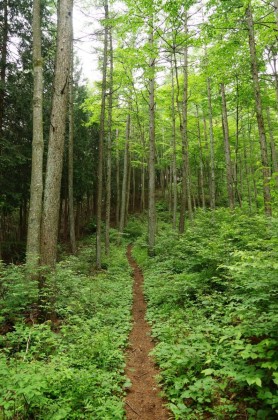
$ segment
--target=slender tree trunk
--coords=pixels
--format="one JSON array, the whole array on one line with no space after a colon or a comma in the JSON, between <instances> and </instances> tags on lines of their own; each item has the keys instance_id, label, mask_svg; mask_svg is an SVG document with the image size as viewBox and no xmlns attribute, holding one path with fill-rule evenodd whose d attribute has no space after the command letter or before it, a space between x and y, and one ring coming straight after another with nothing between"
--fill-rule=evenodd
<instances>
[{"instance_id":1,"label":"slender tree trunk","mask_svg":"<svg viewBox=\"0 0 278 420\"><path fill-rule=\"evenodd\" d=\"M250 55L251 63L251 69L253 81L255 98L257 122L259 134L260 144L262 169L263 181L263 187L264 205L265 213L268 217L272 215L271 201L271 195L269 182L270 178L270 170L268 161L267 150L267 144L266 140L262 106L261 95L258 72L258 68L256 50L254 30L254 25L252 11L250 2L246 10L246 19L248 28L249 40Z\"/></svg>"},{"instance_id":2,"label":"slender tree trunk","mask_svg":"<svg viewBox=\"0 0 278 420\"><path fill-rule=\"evenodd\" d=\"M268 127L269 131L270 141L271 155L272 169L277 175L278 173L278 169L277 154L274 136L273 133L270 115L270 110L268 106L266 110L266 111ZM275 178L276 180L276 184L278 184L278 177L276 174Z\"/></svg>"},{"instance_id":3,"label":"slender tree trunk","mask_svg":"<svg viewBox=\"0 0 278 420\"><path fill-rule=\"evenodd\" d=\"M220 86L221 88L222 106L222 115L223 127L225 156L226 166L226 172L227 186L229 206L232 211L234 208L234 193L233 182L232 167L230 147L229 138L229 132L227 112L226 102L225 87L222 82Z\"/></svg>"},{"instance_id":4,"label":"slender tree trunk","mask_svg":"<svg viewBox=\"0 0 278 420\"><path fill-rule=\"evenodd\" d=\"M5 103L5 95L6 81L7 59L7 54L8 34L9 30L8 19L8 0L3 0L3 14L2 37L1 54L0 65L0 120L0 136L2 136L3 124L4 113ZM0 150L0 154L2 151L2 144L0 144L1 149Z\"/></svg>"},{"instance_id":5,"label":"slender tree trunk","mask_svg":"<svg viewBox=\"0 0 278 420\"><path fill-rule=\"evenodd\" d=\"M196 111L197 127L198 139L199 143L200 163L200 184L201 196L202 208L205 209L205 200L204 181L204 174L203 155L203 151L201 137L201 133L199 116L199 112L198 105L196 105Z\"/></svg>"},{"instance_id":6,"label":"slender tree trunk","mask_svg":"<svg viewBox=\"0 0 278 420\"><path fill-rule=\"evenodd\" d=\"M238 76L236 76L236 131L235 135L236 139L235 150L235 158L234 173L235 171L234 180L235 194L237 198L240 208L242 205L242 198L241 200L242 192L242 187L240 192L239 187L239 181L238 179L240 170L239 159L239 89Z\"/></svg>"},{"instance_id":7,"label":"slender tree trunk","mask_svg":"<svg viewBox=\"0 0 278 420\"><path fill-rule=\"evenodd\" d=\"M5 98L6 80L7 58L8 30L9 32L8 19L8 0L3 0L3 14L2 37L1 53L0 64L0 156L2 155L2 151L3 143L2 145L3 127L4 114L5 104ZM2 257L2 244L4 240L4 226L3 221L4 217L1 209L0 212L0 261ZM1 171L0 174L1 177Z\"/></svg>"},{"instance_id":8,"label":"slender tree trunk","mask_svg":"<svg viewBox=\"0 0 278 420\"><path fill-rule=\"evenodd\" d=\"M207 82L208 102L209 117L210 137L210 206L211 210L215 210L216 193L215 178L215 167L214 146L214 142L213 121L212 100L211 95L211 83L210 78L207 78Z\"/></svg>"},{"instance_id":9,"label":"slender tree trunk","mask_svg":"<svg viewBox=\"0 0 278 420\"><path fill-rule=\"evenodd\" d=\"M188 216L191 221L193 218L191 192L190 172L189 161L188 130L187 126L188 114L188 48L187 44L184 48L183 57L183 90L182 113L182 122L181 126L182 144L182 156L183 160L182 181L182 191L181 206L179 228L179 232L182 233L184 232L185 222L185 204L187 200ZM187 15L185 18L185 36L188 32L187 21Z\"/></svg>"},{"instance_id":10,"label":"slender tree trunk","mask_svg":"<svg viewBox=\"0 0 278 420\"><path fill-rule=\"evenodd\" d=\"M155 58L153 57L154 43L154 37L153 14L149 21L149 47L151 56L149 62L149 69L150 73L149 84L149 197L148 220L148 250L149 256L154 256L155 237L156 229L156 220L155 197Z\"/></svg>"},{"instance_id":11,"label":"slender tree trunk","mask_svg":"<svg viewBox=\"0 0 278 420\"><path fill-rule=\"evenodd\" d=\"M109 75L110 80L109 81L109 91L108 114L108 118L107 125L108 123L107 142L107 171L106 194L106 214L105 237L105 251L107 255L109 255L110 249L110 239L109 235L110 229L111 207L111 168L112 162L111 158L112 138L112 123L113 89L113 51L112 32L112 28L110 28L109 35L110 64Z\"/></svg>"},{"instance_id":12,"label":"slender tree trunk","mask_svg":"<svg viewBox=\"0 0 278 420\"><path fill-rule=\"evenodd\" d=\"M126 225L128 220L130 205L130 198L131 180L131 160L130 153L128 153L128 171L127 182L126 201L125 217L124 224L124 228Z\"/></svg>"},{"instance_id":13,"label":"slender tree trunk","mask_svg":"<svg viewBox=\"0 0 278 420\"><path fill-rule=\"evenodd\" d=\"M41 53L41 21L40 0L34 0L33 5L33 65L34 77L33 100L33 130L32 153L32 166L31 175L30 198L30 204L28 224L26 259L26 263L29 268L37 266L39 262L40 252L40 238L41 228L42 206L43 184L43 151L44 147L43 136L43 63Z\"/></svg>"},{"instance_id":14,"label":"slender tree trunk","mask_svg":"<svg viewBox=\"0 0 278 420\"><path fill-rule=\"evenodd\" d=\"M171 60L171 66L172 94L172 102L171 106L172 118L172 160L171 164L172 170L172 181L171 186L172 192L171 197L173 194L172 219L172 223L173 229L177 229L177 175L176 152L176 120L175 97L175 91L174 72L173 63Z\"/></svg>"},{"instance_id":15,"label":"slender tree trunk","mask_svg":"<svg viewBox=\"0 0 278 420\"><path fill-rule=\"evenodd\" d=\"M75 255L77 250L76 245L75 227L74 208L73 180L73 165L74 143L74 95L73 82L74 84L73 75L74 56L73 51L73 26L71 29L72 44L71 42L71 66L70 70L69 93L69 132L68 155L68 206L69 228L70 238L71 252Z\"/></svg>"},{"instance_id":16,"label":"slender tree trunk","mask_svg":"<svg viewBox=\"0 0 278 420\"><path fill-rule=\"evenodd\" d=\"M59 5L58 22L57 45L55 72L54 81L54 89L52 105L48 152L46 174L42 221L41 250L41 264L44 266L54 266L56 262L58 228L60 201L60 194L65 134L68 97L68 89L70 65L71 47L71 25L73 0L60 0Z\"/></svg>"},{"instance_id":17,"label":"slender tree trunk","mask_svg":"<svg viewBox=\"0 0 278 420\"><path fill-rule=\"evenodd\" d=\"M126 215L125 216L126 208L126 198L127 194L128 176L128 165L129 149L130 127L130 115L129 113L127 117L126 130L126 139L125 143L124 160L122 186L121 203L120 216L119 233L121 234L123 233Z\"/></svg>"},{"instance_id":18,"label":"slender tree trunk","mask_svg":"<svg viewBox=\"0 0 278 420\"><path fill-rule=\"evenodd\" d=\"M97 269L101 269L101 234L102 212L103 181L103 151L105 131L105 103L106 95L107 73L107 66L108 44L108 27L105 23L104 34L104 46L103 59L102 82L101 114L100 117L99 139L98 162L98 176L97 199L97 218L96 241L96 265ZM104 6L105 14L105 19L107 20L109 16L108 7L108 0L105 0Z\"/></svg>"},{"instance_id":19,"label":"slender tree trunk","mask_svg":"<svg viewBox=\"0 0 278 420\"><path fill-rule=\"evenodd\" d=\"M117 144L116 153L116 224L117 228L119 228L120 216L120 170L119 153L118 144L119 136L119 132L117 128L116 133L116 140Z\"/></svg>"}]
</instances>

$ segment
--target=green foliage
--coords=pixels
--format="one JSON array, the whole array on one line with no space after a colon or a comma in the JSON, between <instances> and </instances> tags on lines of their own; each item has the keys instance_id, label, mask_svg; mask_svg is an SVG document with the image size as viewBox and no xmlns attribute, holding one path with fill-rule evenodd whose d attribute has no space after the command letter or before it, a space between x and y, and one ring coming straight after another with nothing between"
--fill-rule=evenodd
<instances>
[{"instance_id":1,"label":"green foliage","mask_svg":"<svg viewBox=\"0 0 278 420\"><path fill-rule=\"evenodd\" d=\"M4 329L8 318L13 322L13 326L7 333L0 336L0 375L1 379L0 400L0 418L11 419L15 418L20 419L32 418L41 419L123 419L124 411L122 399L124 383L124 352L130 327L131 285L130 271L125 255L125 248L112 249L110 259L105 261L107 269L94 277L91 272L93 253L93 240L87 240L87 244L80 251L78 257L70 256L59 263L55 272L47 278L47 292L52 300L52 312L56 313L57 318L52 322L48 321L42 324L37 324L31 315L27 318L25 314L36 300L36 293L31 294L23 267L2 267L1 276L2 297L1 302L1 313Z\"/></svg>"},{"instance_id":2,"label":"green foliage","mask_svg":"<svg viewBox=\"0 0 278 420\"><path fill-rule=\"evenodd\" d=\"M198 212L193 226L188 226L185 235L178 236L165 222L161 223L156 248L156 258L149 259L139 240L134 250L135 256L144 268L145 282L145 291L148 301L148 318L153 327L153 335L159 342L154 351L154 355L161 369L161 379L172 410L176 419L190 419L212 417L217 419L246 417L250 418L273 419L277 417L278 407L277 382L278 356L277 328L278 324L277 275L277 219L268 221L258 216L251 218L238 211L233 213L221 209L214 213Z\"/></svg>"}]
</instances>

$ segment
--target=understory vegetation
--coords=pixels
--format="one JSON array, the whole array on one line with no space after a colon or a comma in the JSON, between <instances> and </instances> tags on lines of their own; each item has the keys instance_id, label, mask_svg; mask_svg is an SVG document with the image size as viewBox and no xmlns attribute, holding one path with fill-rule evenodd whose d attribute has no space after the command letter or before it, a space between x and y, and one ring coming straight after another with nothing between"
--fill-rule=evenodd
<instances>
[{"instance_id":1,"label":"understory vegetation","mask_svg":"<svg viewBox=\"0 0 278 420\"><path fill-rule=\"evenodd\" d=\"M155 249L156 255L154 259L148 258L144 234L137 239L133 254L145 272L145 292L148 302L148 319L152 325L153 336L157 341L154 356L161 369L161 380L172 411L176 419L197 419L204 418L227 419L277 419L278 407L277 385L278 381L278 310L277 287L278 265L277 261L278 241L277 219L266 220L263 216L247 216L238 211L232 212L220 208L215 213L198 211L192 225L188 225L183 236L173 231L164 213L160 213L159 232Z\"/></svg>"},{"instance_id":2,"label":"understory vegetation","mask_svg":"<svg viewBox=\"0 0 278 420\"><path fill-rule=\"evenodd\" d=\"M46 292L50 308L55 314L55 320L37 324L36 315L37 290L34 283L27 280L24 266L2 266L0 278L0 310L2 335L0 335L0 419L47 419L51 420L70 419L122 419L124 415L123 400L123 390L126 386L124 374L124 353L130 328L131 284L130 270L125 255L125 247L113 247L110 258L104 261L102 271L97 274L92 272L93 263L95 259L94 244L95 239L89 238L83 242L78 255L65 257L47 280Z\"/></svg>"}]
</instances>

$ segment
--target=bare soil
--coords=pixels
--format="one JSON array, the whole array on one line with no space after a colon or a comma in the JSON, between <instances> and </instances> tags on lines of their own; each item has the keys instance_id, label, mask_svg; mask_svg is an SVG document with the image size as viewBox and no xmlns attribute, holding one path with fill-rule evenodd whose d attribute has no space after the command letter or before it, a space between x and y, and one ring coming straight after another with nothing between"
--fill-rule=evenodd
<instances>
[{"instance_id":1,"label":"bare soil","mask_svg":"<svg viewBox=\"0 0 278 420\"><path fill-rule=\"evenodd\" d=\"M149 354L154 347L151 337L151 328L145 320L146 306L143 293L143 285L144 279L139 267L131 255L132 245L129 245L127 249L127 256L129 263L133 269L134 275L133 295L134 297L132 313L133 315L133 327L129 337L130 346L127 352L126 376L131 380L132 385L127 394L125 405L127 420L168 420L173 418L165 406L166 401L161 398L159 394L160 390L155 378L158 375L159 371Z\"/></svg>"}]
</instances>

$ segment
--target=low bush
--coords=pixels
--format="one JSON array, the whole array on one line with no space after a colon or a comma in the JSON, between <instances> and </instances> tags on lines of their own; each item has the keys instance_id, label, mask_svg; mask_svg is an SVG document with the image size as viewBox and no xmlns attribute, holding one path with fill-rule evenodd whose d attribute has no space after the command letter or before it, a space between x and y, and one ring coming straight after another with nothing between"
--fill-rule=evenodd
<instances>
[{"instance_id":1,"label":"low bush","mask_svg":"<svg viewBox=\"0 0 278 420\"><path fill-rule=\"evenodd\" d=\"M59 263L55 272L47 278L47 292L51 298L52 308L58 318L54 322L48 321L38 325L32 315L32 306L37 301L35 284L27 282L24 267L2 266L0 278L2 333L0 337L0 419L20 419L33 418L46 420L77 419L122 419L124 415L123 398L124 378L124 352L130 327L130 311L132 296L130 271L125 255L125 247L118 247L111 250L111 257L105 261L107 269L96 275L90 274L90 268L93 264L93 241L87 239L87 244L80 251L78 257L70 256Z\"/></svg>"},{"instance_id":2,"label":"low bush","mask_svg":"<svg viewBox=\"0 0 278 420\"><path fill-rule=\"evenodd\" d=\"M145 292L148 302L148 318L152 325L154 337L159 341L153 354L161 369L161 379L172 410L176 419L216 418L221 419L243 418L254 419L277 419L278 407L277 385L278 381L278 267L277 260L278 242L276 220L268 221L259 216L251 218L238 211L233 213L220 209L213 214L199 210L192 226L188 224L185 234L179 236L164 222L160 222L155 258L150 259L139 238L133 253L145 271Z\"/></svg>"}]
</instances>

